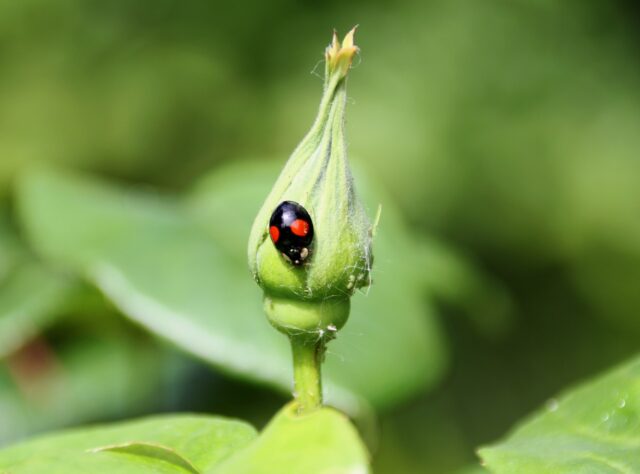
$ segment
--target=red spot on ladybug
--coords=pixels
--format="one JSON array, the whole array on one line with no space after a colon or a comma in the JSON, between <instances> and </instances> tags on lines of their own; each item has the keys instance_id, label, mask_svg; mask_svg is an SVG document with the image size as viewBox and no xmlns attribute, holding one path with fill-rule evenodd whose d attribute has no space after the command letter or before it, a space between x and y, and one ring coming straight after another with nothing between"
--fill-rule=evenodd
<instances>
[{"instance_id":1,"label":"red spot on ladybug","mask_svg":"<svg viewBox=\"0 0 640 474\"><path fill-rule=\"evenodd\" d=\"M277 226L270 226L269 230L270 236L273 242L276 243L277 243L280 236L280 232Z\"/></svg>"},{"instance_id":2,"label":"red spot on ladybug","mask_svg":"<svg viewBox=\"0 0 640 474\"><path fill-rule=\"evenodd\" d=\"M272 213L269 224L269 231L273 242L277 250L292 264L296 266L301 266L311 253L311 246L314 235L313 223L309 214L304 207L297 203L292 201L283 201Z\"/></svg>"},{"instance_id":3,"label":"red spot on ladybug","mask_svg":"<svg viewBox=\"0 0 640 474\"><path fill-rule=\"evenodd\" d=\"M306 236L309 231L309 223L302 219L296 219L290 226L291 231L296 235L302 237Z\"/></svg>"}]
</instances>

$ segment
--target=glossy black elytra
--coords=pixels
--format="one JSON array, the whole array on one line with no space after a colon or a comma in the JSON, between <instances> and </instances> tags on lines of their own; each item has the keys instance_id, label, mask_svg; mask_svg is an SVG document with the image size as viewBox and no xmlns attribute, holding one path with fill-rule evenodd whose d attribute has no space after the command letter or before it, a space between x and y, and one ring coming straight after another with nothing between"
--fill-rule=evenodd
<instances>
[{"instance_id":1,"label":"glossy black elytra","mask_svg":"<svg viewBox=\"0 0 640 474\"><path fill-rule=\"evenodd\" d=\"M312 242L314 234L313 224L310 216L304 207L297 203L292 201L282 201L272 213L269 224L269 232L271 239L275 246L282 254L286 259L296 266L300 266L309 256L310 252L309 248Z\"/></svg>"}]
</instances>

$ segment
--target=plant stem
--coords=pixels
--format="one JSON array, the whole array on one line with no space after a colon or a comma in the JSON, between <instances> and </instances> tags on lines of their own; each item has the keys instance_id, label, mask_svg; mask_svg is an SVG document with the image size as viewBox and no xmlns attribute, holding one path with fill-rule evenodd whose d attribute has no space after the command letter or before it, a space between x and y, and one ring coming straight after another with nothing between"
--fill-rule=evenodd
<instances>
[{"instance_id":1,"label":"plant stem","mask_svg":"<svg viewBox=\"0 0 640 474\"><path fill-rule=\"evenodd\" d=\"M294 369L294 394L299 406L299 413L305 413L316 409L320 407L322 403L321 374L320 370L324 341L321 339L317 341L311 341L305 337L299 337L294 336L290 337L292 349Z\"/></svg>"}]
</instances>

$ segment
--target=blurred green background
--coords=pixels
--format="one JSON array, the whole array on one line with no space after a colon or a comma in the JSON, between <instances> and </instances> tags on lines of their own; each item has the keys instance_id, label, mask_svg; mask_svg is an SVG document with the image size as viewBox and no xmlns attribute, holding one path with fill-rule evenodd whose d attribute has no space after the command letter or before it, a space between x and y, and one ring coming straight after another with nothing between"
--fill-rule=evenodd
<instances>
[{"instance_id":1,"label":"blurred green background","mask_svg":"<svg viewBox=\"0 0 640 474\"><path fill-rule=\"evenodd\" d=\"M280 167L311 124L321 93L322 52L334 27L343 33L356 23L361 51L349 76L348 150L371 215L383 205L373 287L355 301L354 314L328 355L329 399L352 414L372 452L375 473L456 473L475 464L475 447L493 440L559 390L633 355L640 339L640 9L630 1L481 0L314 2L265 2L24 0L0 3L0 444L5 444L43 430L164 411L207 411L250 420L260 428L287 398L288 356L286 345L263 321L259 293L246 270L244 247L253 216Z\"/></svg>"}]
</instances>

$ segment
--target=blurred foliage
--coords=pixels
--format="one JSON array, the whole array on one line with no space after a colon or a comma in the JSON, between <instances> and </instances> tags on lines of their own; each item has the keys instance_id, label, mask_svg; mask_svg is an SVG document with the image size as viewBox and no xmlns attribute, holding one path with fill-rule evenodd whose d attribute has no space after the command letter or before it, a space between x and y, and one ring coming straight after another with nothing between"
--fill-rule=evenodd
<instances>
[{"instance_id":1,"label":"blurred foliage","mask_svg":"<svg viewBox=\"0 0 640 474\"><path fill-rule=\"evenodd\" d=\"M0 442L4 443L47 429L95 420L117 418L131 414L162 408L156 392L163 386L162 375L157 364L159 353L154 347L122 337L118 338L83 335L66 341L52 344L44 340L37 340L10 357L0 369L0 412L3 422L0 428Z\"/></svg>"},{"instance_id":2,"label":"blurred foliage","mask_svg":"<svg viewBox=\"0 0 640 474\"><path fill-rule=\"evenodd\" d=\"M475 462L474 448L500 437L518 419L564 386L635 354L640 338L640 113L639 10L632 1L522 0L370 2L238 2L222 5L204 2L28 0L0 3L0 355L0 441L5 442L43 429L166 409L207 409L263 422L278 403L265 390L212 375L196 362L182 359L126 321L119 312L175 342L183 331L158 331L163 312L134 312L130 301L148 293L178 309L191 308L211 334L231 334L247 346L282 342L265 322L244 263L244 245L254 211L275 172L310 125L320 93L321 48L332 26L342 31L358 22L361 57L349 79L348 150L364 176L358 180L372 215L380 202L383 208L373 286L368 296L358 295L352 319L330 349L327 372L340 384L368 396L380 418L362 416L358 422L373 451L376 473L458 472ZM37 163L86 171L142 188L133 193L109 184L105 199L92 200L94 186L79 194L48 193L29 170ZM288 357L284 344L275 357L228 373L280 372L278 386L286 388ZM136 287L110 287L96 276L116 263ZM226 301L247 308L244 321L225 315ZM220 346L182 342L189 353L220 351ZM46 362L42 370L23 372L31 354ZM418 365L404 355L418 352ZM216 321L214 307L225 316ZM377 366L381 373L367 380Z\"/></svg>"},{"instance_id":3,"label":"blurred foliage","mask_svg":"<svg viewBox=\"0 0 640 474\"><path fill-rule=\"evenodd\" d=\"M59 308L68 296L70 284L62 278L48 271L36 263L22 265L5 280L0 288L0 358L4 357L19 349L51 324L59 314ZM34 294L34 287L39 290Z\"/></svg>"}]
</instances>

